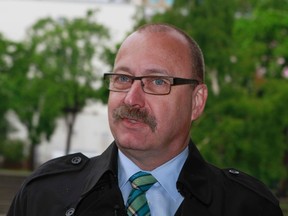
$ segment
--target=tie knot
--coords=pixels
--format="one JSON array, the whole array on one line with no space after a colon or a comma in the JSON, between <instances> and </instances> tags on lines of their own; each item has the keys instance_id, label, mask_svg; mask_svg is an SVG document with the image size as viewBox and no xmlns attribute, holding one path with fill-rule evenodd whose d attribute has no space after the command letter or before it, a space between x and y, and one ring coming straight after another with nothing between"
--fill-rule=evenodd
<instances>
[{"instance_id":1,"label":"tie knot","mask_svg":"<svg viewBox=\"0 0 288 216\"><path fill-rule=\"evenodd\" d=\"M130 177L129 180L130 181L133 188L137 190L141 190L141 191L145 192L151 188L153 184L157 182L157 181L150 173L142 172L144 171L139 171Z\"/></svg>"}]
</instances>

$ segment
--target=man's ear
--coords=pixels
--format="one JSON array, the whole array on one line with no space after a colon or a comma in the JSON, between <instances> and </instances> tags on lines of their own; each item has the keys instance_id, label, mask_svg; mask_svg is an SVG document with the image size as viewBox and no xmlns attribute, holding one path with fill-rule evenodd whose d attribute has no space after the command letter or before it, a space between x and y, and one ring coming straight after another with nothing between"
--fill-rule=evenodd
<instances>
[{"instance_id":1,"label":"man's ear","mask_svg":"<svg viewBox=\"0 0 288 216\"><path fill-rule=\"evenodd\" d=\"M193 92L192 105L192 113L191 120L193 121L200 117L205 107L206 102L208 95L208 90L206 85L205 84L201 84L196 86Z\"/></svg>"}]
</instances>

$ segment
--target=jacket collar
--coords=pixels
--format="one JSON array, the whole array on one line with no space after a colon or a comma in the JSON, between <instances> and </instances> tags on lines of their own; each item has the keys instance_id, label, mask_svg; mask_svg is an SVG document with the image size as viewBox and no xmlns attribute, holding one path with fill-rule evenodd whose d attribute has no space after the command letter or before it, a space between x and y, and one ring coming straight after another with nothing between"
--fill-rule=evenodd
<instances>
[{"instance_id":1,"label":"jacket collar","mask_svg":"<svg viewBox=\"0 0 288 216\"><path fill-rule=\"evenodd\" d=\"M201 202L207 205L211 202L212 198L212 175L209 167L200 154L198 150L194 144L190 140L189 147L189 154L187 159L180 173L177 183L177 187L180 193L186 198L193 196Z\"/></svg>"},{"instance_id":2,"label":"jacket collar","mask_svg":"<svg viewBox=\"0 0 288 216\"><path fill-rule=\"evenodd\" d=\"M187 159L180 173L177 183L177 187L180 193L186 198L193 196L201 202L207 205L211 202L212 198L212 181L211 172L207 164L202 157L199 152L195 145L190 140L189 147L189 154ZM117 178L118 174L117 169L118 153L118 149L114 141L100 156L92 158L89 164L87 179L82 195L84 196L86 194L92 189L105 173L109 173L112 178L117 182L118 182Z\"/></svg>"},{"instance_id":3,"label":"jacket collar","mask_svg":"<svg viewBox=\"0 0 288 216\"><path fill-rule=\"evenodd\" d=\"M84 196L94 187L104 174L108 173L112 179L113 177L116 182L117 182L117 171L118 149L114 141L101 155L91 158L91 160L87 169L88 171L86 183L83 190L82 196Z\"/></svg>"}]
</instances>

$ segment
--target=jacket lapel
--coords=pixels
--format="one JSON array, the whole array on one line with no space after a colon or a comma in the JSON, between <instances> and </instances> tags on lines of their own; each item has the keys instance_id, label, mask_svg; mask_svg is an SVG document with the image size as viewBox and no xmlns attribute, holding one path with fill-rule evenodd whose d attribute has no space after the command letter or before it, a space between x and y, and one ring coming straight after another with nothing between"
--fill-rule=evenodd
<instances>
[{"instance_id":1,"label":"jacket lapel","mask_svg":"<svg viewBox=\"0 0 288 216\"><path fill-rule=\"evenodd\" d=\"M204 216L212 215L209 212L209 206L212 200L212 175L210 170L207 164L201 156L198 150L194 144L190 140L189 149L189 155L183 167L178 179L177 183L177 187L180 193L184 196L184 200L178 210L176 214L177 216L191 215L191 211L195 216L199 215Z\"/></svg>"},{"instance_id":2,"label":"jacket lapel","mask_svg":"<svg viewBox=\"0 0 288 216\"><path fill-rule=\"evenodd\" d=\"M192 212L194 216L211 216L211 213L209 211L209 206L212 200L212 181L213 177L211 172L206 162L204 161L195 145L190 140L189 149L189 154L180 174L177 183L177 188L184 198L184 200L175 215L176 216L190 216ZM117 181L117 158L118 150L114 141L100 156L91 159L89 166L91 166L90 172L87 176L87 180L83 190L82 197L86 196L101 178L104 174L108 172L112 174L111 176Z\"/></svg>"},{"instance_id":3,"label":"jacket lapel","mask_svg":"<svg viewBox=\"0 0 288 216\"><path fill-rule=\"evenodd\" d=\"M208 210L207 206L206 206L198 200L193 198L187 199L189 198L185 198L181 205L178 209L175 215L176 216L192 216L190 215L197 216L212 216L212 215Z\"/></svg>"},{"instance_id":4,"label":"jacket lapel","mask_svg":"<svg viewBox=\"0 0 288 216\"><path fill-rule=\"evenodd\" d=\"M89 166L91 167L86 169L91 171L88 173L86 182L84 188L83 187L82 197L89 192L106 172L110 172L112 177L117 181L117 161L118 155L117 157L118 150L115 143L114 142L99 156L95 157L91 159Z\"/></svg>"}]
</instances>

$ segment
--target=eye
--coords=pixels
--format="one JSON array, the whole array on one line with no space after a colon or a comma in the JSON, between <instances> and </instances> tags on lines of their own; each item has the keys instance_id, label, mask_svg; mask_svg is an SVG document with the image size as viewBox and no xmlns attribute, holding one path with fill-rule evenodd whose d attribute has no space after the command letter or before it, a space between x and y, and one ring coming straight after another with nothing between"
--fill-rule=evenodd
<instances>
[{"instance_id":1,"label":"eye","mask_svg":"<svg viewBox=\"0 0 288 216\"><path fill-rule=\"evenodd\" d=\"M122 75L118 75L115 79L114 81L120 83L125 83L130 82L131 78L128 76L124 75L120 74Z\"/></svg>"},{"instance_id":2,"label":"eye","mask_svg":"<svg viewBox=\"0 0 288 216\"><path fill-rule=\"evenodd\" d=\"M156 78L152 78L152 83L157 86L169 85L170 83L168 79L160 77L154 77Z\"/></svg>"}]
</instances>

